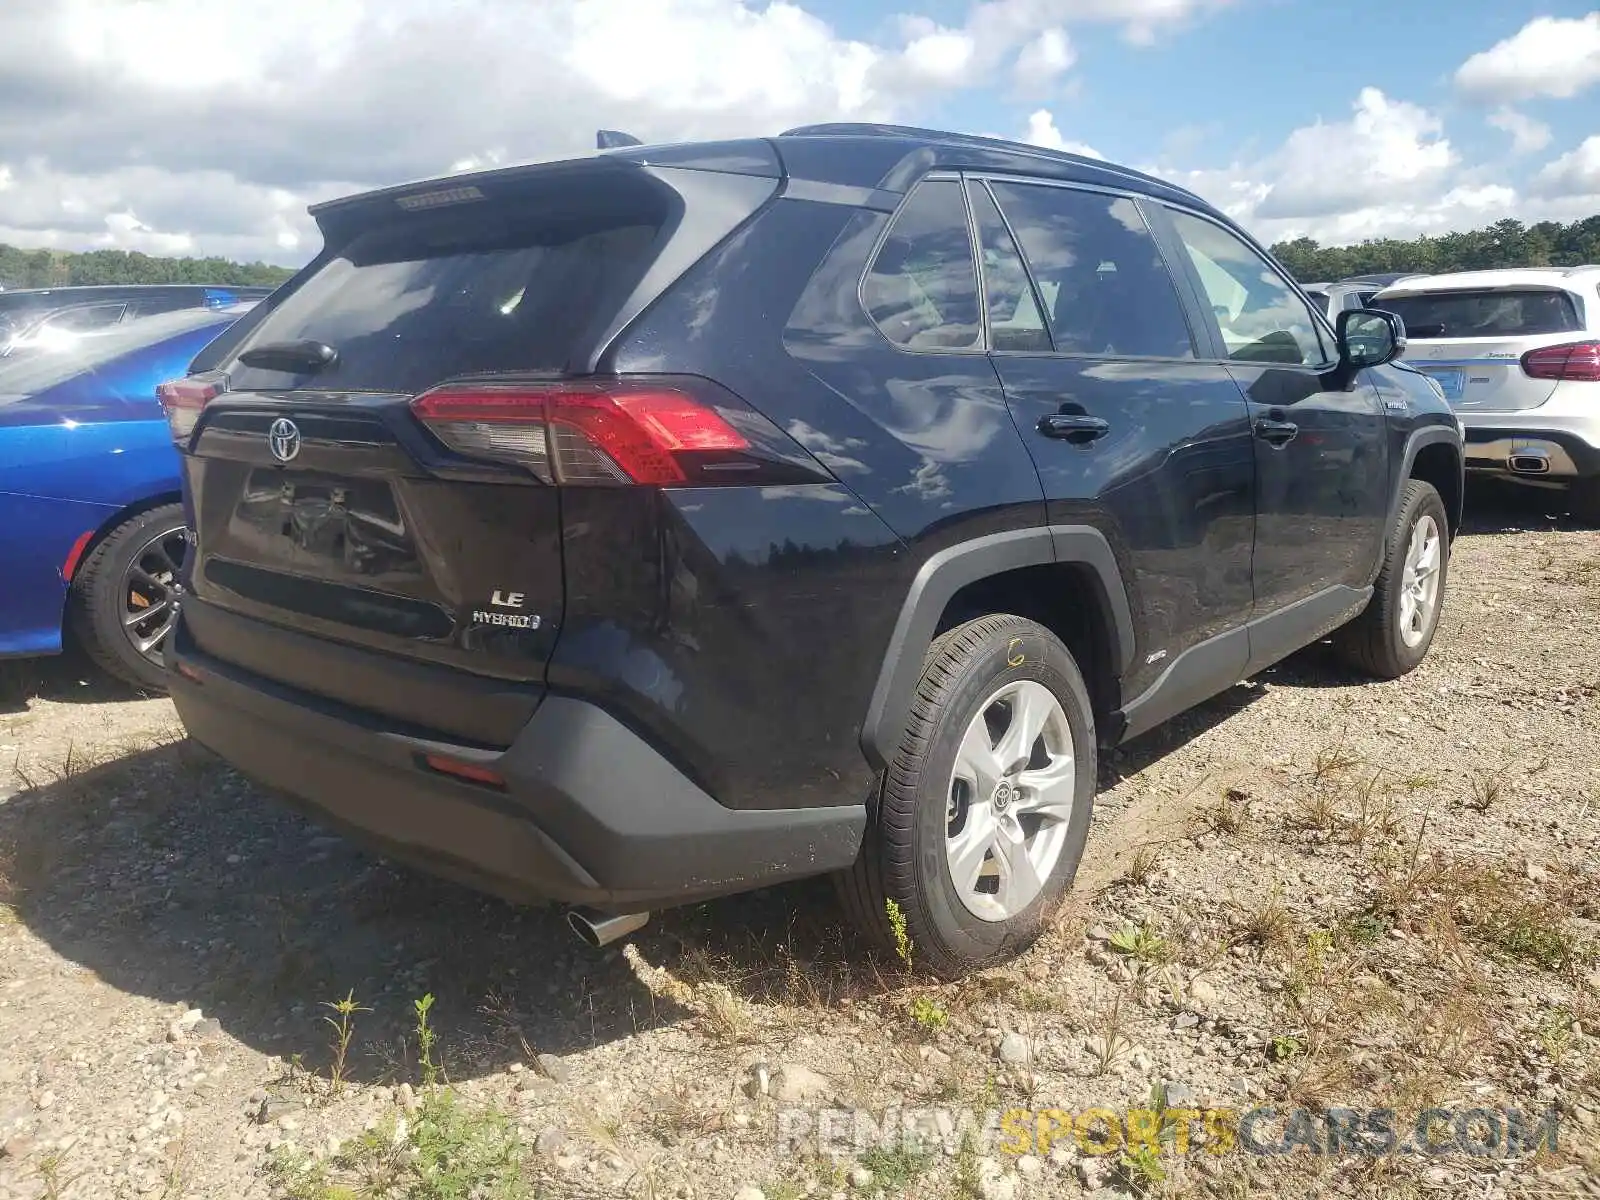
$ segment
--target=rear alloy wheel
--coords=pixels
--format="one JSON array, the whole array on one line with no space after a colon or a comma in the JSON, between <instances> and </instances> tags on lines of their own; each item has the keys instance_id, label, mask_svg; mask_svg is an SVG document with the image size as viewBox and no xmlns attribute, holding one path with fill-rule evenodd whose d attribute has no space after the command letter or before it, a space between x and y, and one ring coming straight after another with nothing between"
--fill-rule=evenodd
<instances>
[{"instance_id":1,"label":"rear alloy wheel","mask_svg":"<svg viewBox=\"0 0 1600 1200\"><path fill-rule=\"evenodd\" d=\"M74 631L90 657L105 670L139 688L165 690L164 647L177 618L182 592L180 573L189 540L181 506L169 503L133 516L106 535L83 561L73 579L70 603Z\"/></svg>"},{"instance_id":2,"label":"rear alloy wheel","mask_svg":"<svg viewBox=\"0 0 1600 1200\"><path fill-rule=\"evenodd\" d=\"M1096 748L1092 715L1083 679L1070 653L1048 629L1018 616L996 615L973 620L941 636L929 650L903 741L887 774L856 865L837 877L841 899L857 924L879 945L896 949L894 924L902 916L914 966L948 979L1019 954L1039 935L1071 883L1087 837L1096 779Z\"/></svg>"},{"instance_id":3,"label":"rear alloy wheel","mask_svg":"<svg viewBox=\"0 0 1600 1200\"><path fill-rule=\"evenodd\" d=\"M1379 679L1396 679L1414 670L1425 656L1436 633L1444 602L1450 549L1448 521L1442 499L1432 485L1416 479L1408 481L1386 546L1385 559L1366 610L1335 635L1335 644L1354 665Z\"/></svg>"}]
</instances>

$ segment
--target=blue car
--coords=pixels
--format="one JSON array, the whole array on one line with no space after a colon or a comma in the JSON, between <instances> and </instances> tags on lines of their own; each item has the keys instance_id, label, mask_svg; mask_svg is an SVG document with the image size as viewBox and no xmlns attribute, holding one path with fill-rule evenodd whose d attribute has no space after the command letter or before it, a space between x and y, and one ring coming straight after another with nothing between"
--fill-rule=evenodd
<instances>
[{"instance_id":1,"label":"blue car","mask_svg":"<svg viewBox=\"0 0 1600 1200\"><path fill-rule=\"evenodd\" d=\"M152 316L0 358L0 561L6 565L0 592L0 658L60 653L67 624L90 656L109 672L141 688L162 688L162 645L175 617L179 570L188 539L180 499L180 465L156 391L157 384L184 373L193 357L251 305L235 305L223 310L191 309Z\"/></svg>"}]
</instances>

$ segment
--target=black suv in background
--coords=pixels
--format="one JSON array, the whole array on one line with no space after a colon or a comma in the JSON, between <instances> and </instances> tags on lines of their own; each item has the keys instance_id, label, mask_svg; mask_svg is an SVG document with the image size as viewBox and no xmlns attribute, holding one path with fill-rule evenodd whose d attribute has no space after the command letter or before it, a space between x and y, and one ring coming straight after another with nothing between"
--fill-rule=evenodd
<instances>
[{"instance_id":1,"label":"black suv in background","mask_svg":"<svg viewBox=\"0 0 1600 1200\"><path fill-rule=\"evenodd\" d=\"M901 128L845 125L801 128L771 139L630 149L377 191L314 208L327 248L164 390L197 539L170 661L172 694L191 735L294 803L393 855L512 898L567 901L592 941L638 926L649 909L835 871L847 906L872 934L888 937L886 901L897 903L924 964L948 976L1024 948L1071 883L1089 826L1098 746L1126 740L1330 633L1374 676L1395 677L1418 665L1435 631L1463 493L1458 423L1425 378L1390 364L1403 334L1386 313L1344 313L1336 332L1252 239L1191 193L1106 163L983 139Z\"/></svg>"}]
</instances>

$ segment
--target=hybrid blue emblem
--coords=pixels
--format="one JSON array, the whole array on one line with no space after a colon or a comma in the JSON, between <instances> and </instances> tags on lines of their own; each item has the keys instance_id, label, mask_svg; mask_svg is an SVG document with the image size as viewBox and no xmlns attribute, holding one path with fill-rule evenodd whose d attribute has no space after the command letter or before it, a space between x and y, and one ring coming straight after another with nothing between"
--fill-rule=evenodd
<instances>
[{"instance_id":1,"label":"hybrid blue emblem","mask_svg":"<svg viewBox=\"0 0 1600 1200\"><path fill-rule=\"evenodd\" d=\"M268 434L269 446L273 459L286 464L298 455L301 445L301 434L294 422L286 418L278 418L271 423Z\"/></svg>"}]
</instances>

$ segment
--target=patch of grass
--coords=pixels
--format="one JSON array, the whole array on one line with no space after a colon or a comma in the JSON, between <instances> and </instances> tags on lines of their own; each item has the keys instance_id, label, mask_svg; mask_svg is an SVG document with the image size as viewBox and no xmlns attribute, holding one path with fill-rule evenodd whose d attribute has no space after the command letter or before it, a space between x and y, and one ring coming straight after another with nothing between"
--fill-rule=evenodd
<instances>
[{"instance_id":1,"label":"patch of grass","mask_svg":"<svg viewBox=\"0 0 1600 1200\"><path fill-rule=\"evenodd\" d=\"M1293 823L1298 828L1323 832L1333 832L1337 825L1337 813L1334 796L1326 789L1314 788L1297 802Z\"/></svg>"},{"instance_id":2,"label":"patch of grass","mask_svg":"<svg viewBox=\"0 0 1600 1200\"><path fill-rule=\"evenodd\" d=\"M525 1170L526 1149L509 1117L495 1108L475 1108L461 1102L449 1088L428 1091L413 1122L395 1116L342 1147L337 1155L319 1162L299 1151L280 1152L269 1165L268 1176L278 1196L285 1200L530 1200L536 1194Z\"/></svg>"},{"instance_id":3,"label":"patch of grass","mask_svg":"<svg viewBox=\"0 0 1600 1200\"><path fill-rule=\"evenodd\" d=\"M753 1033L754 1023L745 1002L725 985L715 981L708 981L694 986L694 1000L698 1009L702 1026L709 1035L723 1044L732 1045L749 1041Z\"/></svg>"},{"instance_id":4,"label":"patch of grass","mask_svg":"<svg viewBox=\"0 0 1600 1200\"><path fill-rule=\"evenodd\" d=\"M886 898L885 903L886 916L889 923L897 955L907 970L911 969L912 964L913 944L908 932L906 918L898 903L892 898Z\"/></svg>"},{"instance_id":5,"label":"patch of grass","mask_svg":"<svg viewBox=\"0 0 1600 1200\"><path fill-rule=\"evenodd\" d=\"M873 1172L873 1185L891 1195L903 1190L932 1166L932 1157L927 1153L902 1144L889 1149L873 1148L860 1156L860 1164Z\"/></svg>"},{"instance_id":6,"label":"patch of grass","mask_svg":"<svg viewBox=\"0 0 1600 1200\"><path fill-rule=\"evenodd\" d=\"M1273 1060L1280 1062L1287 1061L1297 1057L1303 1052L1303 1046L1299 1039L1291 1035L1280 1035L1273 1038L1269 1048L1269 1053Z\"/></svg>"},{"instance_id":7,"label":"patch of grass","mask_svg":"<svg viewBox=\"0 0 1600 1200\"><path fill-rule=\"evenodd\" d=\"M1360 765L1362 760L1358 756L1346 751L1342 742L1318 751L1313 759L1312 770L1313 783L1319 784L1343 774Z\"/></svg>"},{"instance_id":8,"label":"patch of grass","mask_svg":"<svg viewBox=\"0 0 1600 1200\"><path fill-rule=\"evenodd\" d=\"M931 1032L942 1029L948 1024L949 1014L943 1005L931 997L925 995L914 998L909 1007L911 1018L922 1028Z\"/></svg>"},{"instance_id":9,"label":"patch of grass","mask_svg":"<svg viewBox=\"0 0 1600 1200\"><path fill-rule=\"evenodd\" d=\"M1338 934L1360 945L1373 946L1383 939L1389 927L1388 922L1376 912L1369 910L1364 910L1345 919L1339 926Z\"/></svg>"},{"instance_id":10,"label":"patch of grass","mask_svg":"<svg viewBox=\"0 0 1600 1200\"><path fill-rule=\"evenodd\" d=\"M1225 789L1218 802L1201 813L1202 820L1211 831L1222 835L1237 836L1243 833L1249 817L1250 795L1241 788L1230 787Z\"/></svg>"},{"instance_id":11,"label":"patch of grass","mask_svg":"<svg viewBox=\"0 0 1600 1200\"><path fill-rule=\"evenodd\" d=\"M435 999L431 992L413 1002L415 1021L415 1031L418 1047L418 1059L424 1085L432 1087L439 1077L439 1068L432 1057L436 1036L428 1017Z\"/></svg>"},{"instance_id":12,"label":"patch of grass","mask_svg":"<svg viewBox=\"0 0 1600 1200\"><path fill-rule=\"evenodd\" d=\"M954 1183L956 1197L960 1200L982 1200L983 1196L982 1178L978 1164L978 1154L971 1132L964 1134L957 1156Z\"/></svg>"},{"instance_id":13,"label":"patch of grass","mask_svg":"<svg viewBox=\"0 0 1600 1200\"><path fill-rule=\"evenodd\" d=\"M1171 947L1167 939L1159 935L1149 921L1143 921L1137 926L1129 924L1112 933L1108 943L1116 951L1144 962L1155 964L1168 961L1171 956Z\"/></svg>"},{"instance_id":14,"label":"patch of grass","mask_svg":"<svg viewBox=\"0 0 1600 1200\"><path fill-rule=\"evenodd\" d=\"M357 1013L371 1012L372 1010L357 1003L351 989L343 1000L323 1002L323 1006L332 1010L334 1016L325 1016L324 1021L332 1028L330 1078L334 1096L339 1096L344 1092L348 1049L354 1036L354 1018Z\"/></svg>"},{"instance_id":15,"label":"patch of grass","mask_svg":"<svg viewBox=\"0 0 1600 1200\"><path fill-rule=\"evenodd\" d=\"M1470 796L1465 802L1467 807L1479 812L1486 812L1499 803L1502 797L1503 783L1499 776L1486 773L1477 773L1470 782Z\"/></svg>"},{"instance_id":16,"label":"patch of grass","mask_svg":"<svg viewBox=\"0 0 1600 1200\"><path fill-rule=\"evenodd\" d=\"M1283 891L1281 885L1275 884L1253 909L1247 910L1242 926L1243 931L1247 938L1266 948L1285 948L1291 943L1295 928L1294 918L1283 902Z\"/></svg>"},{"instance_id":17,"label":"patch of grass","mask_svg":"<svg viewBox=\"0 0 1600 1200\"><path fill-rule=\"evenodd\" d=\"M1478 940L1512 958L1527 962L1551 972L1588 964L1596 958L1595 949L1563 926L1560 913L1542 902L1483 912L1481 920L1469 926L1469 932Z\"/></svg>"},{"instance_id":18,"label":"patch of grass","mask_svg":"<svg viewBox=\"0 0 1600 1200\"><path fill-rule=\"evenodd\" d=\"M1126 1187L1137 1196L1144 1196L1154 1191L1166 1180L1167 1172L1161 1161L1161 1151L1145 1143L1123 1152L1119 1159L1117 1173Z\"/></svg>"},{"instance_id":19,"label":"patch of grass","mask_svg":"<svg viewBox=\"0 0 1600 1200\"><path fill-rule=\"evenodd\" d=\"M1090 1045L1095 1061L1095 1075L1108 1075L1120 1056L1131 1049L1132 1044L1127 1035L1121 994L1116 992L1108 1003L1096 1003L1091 1024L1092 1035Z\"/></svg>"},{"instance_id":20,"label":"patch of grass","mask_svg":"<svg viewBox=\"0 0 1600 1200\"><path fill-rule=\"evenodd\" d=\"M1135 886L1143 886L1154 878L1159 867L1159 852L1156 846L1147 843L1136 848L1122 879Z\"/></svg>"}]
</instances>

